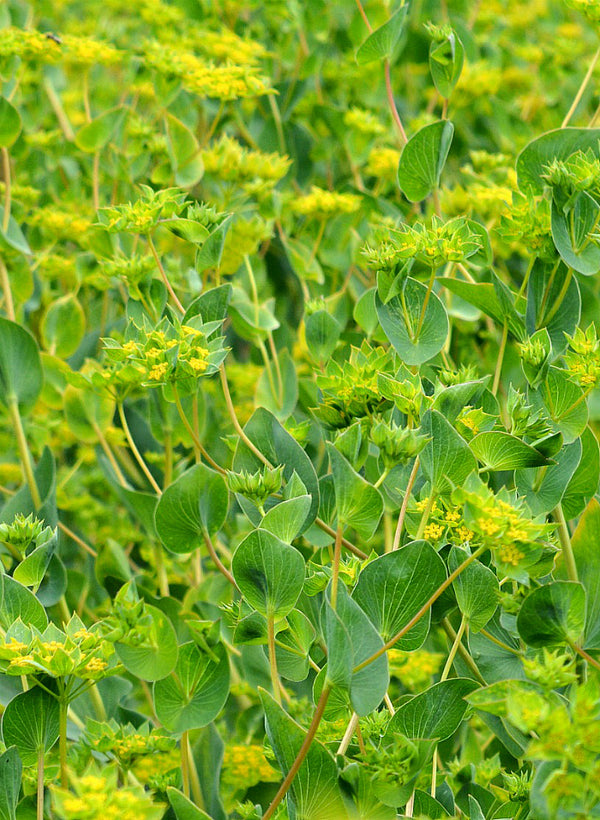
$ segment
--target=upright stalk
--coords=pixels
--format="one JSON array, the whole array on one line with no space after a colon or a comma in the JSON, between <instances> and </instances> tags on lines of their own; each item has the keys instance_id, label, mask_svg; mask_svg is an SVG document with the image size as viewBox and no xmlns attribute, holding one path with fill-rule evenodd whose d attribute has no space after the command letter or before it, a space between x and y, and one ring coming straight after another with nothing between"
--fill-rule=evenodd
<instances>
[{"instance_id":1,"label":"upright stalk","mask_svg":"<svg viewBox=\"0 0 600 820\"><path fill-rule=\"evenodd\" d=\"M553 512L553 516L558 525L558 535L562 550L568 577L572 581L578 582L578 573L570 536L568 529L567 524L560 502Z\"/></svg>"},{"instance_id":2,"label":"upright stalk","mask_svg":"<svg viewBox=\"0 0 600 820\"><path fill-rule=\"evenodd\" d=\"M43 820L44 816L44 762L45 752L43 744L38 751L37 772L37 811L36 816L37 820Z\"/></svg>"},{"instance_id":3,"label":"upright stalk","mask_svg":"<svg viewBox=\"0 0 600 820\"><path fill-rule=\"evenodd\" d=\"M64 693L59 697L59 753L60 775L61 786L64 788L68 787L67 751L67 726L68 702Z\"/></svg>"},{"instance_id":4,"label":"upright stalk","mask_svg":"<svg viewBox=\"0 0 600 820\"><path fill-rule=\"evenodd\" d=\"M8 396L8 409L16 439L22 467L25 477L32 499L34 505L37 510L41 505L41 499L34 474L33 465L26 439L16 396Z\"/></svg>"},{"instance_id":5,"label":"upright stalk","mask_svg":"<svg viewBox=\"0 0 600 820\"><path fill-rule=\"evenodd\" d=\"M281 694L277 667L275 637L275 631L274 616L270 614L267 618L268 648L270 670L273 695L277 703L281 705Z\"/></svg>"}]
</instances>

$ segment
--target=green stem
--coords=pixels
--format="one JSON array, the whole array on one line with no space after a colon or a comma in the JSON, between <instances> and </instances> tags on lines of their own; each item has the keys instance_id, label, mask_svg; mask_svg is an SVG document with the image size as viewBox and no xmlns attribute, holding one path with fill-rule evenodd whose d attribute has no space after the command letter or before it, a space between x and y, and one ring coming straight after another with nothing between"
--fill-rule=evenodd
<instances>
[{"instance_id":1,"label":"green stem","mask_svg":"<svg viewBox=\"0 0 600 820\"><path fill-rule=\"evenodd\" d=\"M185 309L175 293L167 276L166 272L158 255L151 235L149 234L147 238L149 246L156 263L162 279L172 299L179 311L183 314L185 313Z\"/></svg>"},{"instance_id":2,"label":"green stem","mask_svg":"<svg viewBox=\"0 0 600 820\"><path fill-rule=\"evenodd\" d=\"M237 590L237 585L233 576L225 567L218 556L209 534L205 531L204 538L207 549L216 567Z\"/></svg>"},{"instance_id":3,"label":"green stem","mask_svg":"<svg viewBox=\"0 0 600 820\"><path fill-rule=\"evenodd\" d=\"M270 670L273 695L277 703L281 705L281 694L278 674L276 657L275 634L274 616L270 614L267 618L268 648Z\"/></svg>"},{"instance_id":4,"label":"green stem","mask_svg":"<svg viewBox=\"0 0 600 820\"><path fill-rule=\"evenodd\" d=\"M44 816L44 747L42 746L38 751L37 774L37 812L36 816L37 820L43 820Z\"/></svg>"},{"instance_id":5,"label":"green stem","mask_svg":"<svg viewBox=\"0 0 600 820\"><path fill-rule=\"evenodd\" d=\"M236 431L244 443L261 462L271 470L273 466L270 462L248 437L244 431L240 424L231 398L224 364L220 365L220 375L223 392L228 412L233 425Z\"/></svg>"},{"instance_id":6,"label":"green stem","mask_svg":"<svg viewBox=\"0 0 600 820\"><path fill-rule=\"evenodd\" d=\"M122 401L118 402L117 407L122 427L130 447L139 465L155 492L160 496L163 493L159 485L158 485L136 445L127 422Z\"/></svg>"},{"instance_id":7,"label":"green stem","mask_svg":"<svg viewBox=\"0 0 600 820\"><path fill-rule=\"evenodd\" d=\"M68 703L64 694L59 699L59 753L61 786L64 788L68 787L67 751L67 723Z\"/></svg>"},{"instance_id":8,"label":"green stem","mask_svg":"<svg viewBox=\"0 0 600 820\"><path fill-rule=\"evenodd\" d=\"M3 231L6 235L7 230L8 230L11 211L12 190L11 179L10 156L7 147L1 149L2 155L5 190L4 210L3 221Z\"/></svg>"},{"instance_id":9,"label":"green stem","mask_svg":"<svg viewBox=\"0 0 600 820\"><path fill-rule=\"evenodd\" d=\"M332 581L331 600L331 606L334 611L336 609L339 578L339 573L341 557L342 539L342 527L338 525L336 533L334 552Z\"/></svg>"},{"instance_id":10,"label":"green stem","mask_svg":"<svg viewBox=\"0 0 600 820\"><path fill-rule=\"evenodd\" d=\"M173 395L179 415L185 426L187 431L192 439L197 454L201 454L210 465L218 472L222 475L226 475L226 471L214 461L203 446L188 420L183 409L177 388L174 382L171 385Z\"/></svg>"},{"instance_id":11,"label":"green stem","mask_svg":"<svg viewBox=\"0 0 600 820\"><path fill-rule=\"evenodd\" d=\"M417 622L426 614L435 602L462 572L488 548L482 545L470 556L453 571L420 609L401 630L382 647L376 652L354 668L352 673L357 673L371 664L384 654L412 629Z\"/></svg>"},{"instance_id":12,"label":"green stem","mask_svg":"<svg viewBox=\"0 0 600 820\"><path fill-rule=\"evenodd\" d=\"M182 778L182 790L185 796L189 798L190 794L190 767L189 754L188 731L184 731L181 738L180 745L181 758Z\"/></svg>"},{"instance_id":13,"label":"green stem","mask_svg":"<svg viewBox=\"0 0 600 820\"><path fill-rule=\"evenodd\" d=\"M413 341L417 339L421 331L423 324L427 307L429 302L435 279L436 270L432 267L428 285L416 330L413 336Z\"/></svg>"},{"instance_id":14,"label":"green stem","mask_svg":"<svg viewBox=\"0 0 600 820\"><path fill-rule=\"evenodd\" d=\"M578 582L578 573L570 536L568 529L567 524L560 502L553 512L553 516L558 524L558 534L561 545L567 573L569 580Z\"/></svg>"},{"instance_id":15,"label":"green stem","mask_svg":"<svg viewBox=\"0 0 600 820\"><path fill-rule=\"evenodd\" d=\"M440 681L443 681L447 679L452 667L455 658L462 640L467 625L467 621L463 614L458 631L457 631L447 659L445 665L441 674Z\"/></svg>"},{"instance_id":16,"label":"green stem","mask_svg":"<svg viewBox=\"0 0 600 820\"><path fill-rule=\"evenodd\" d=\"M432 492L428 499L420 521L416 536L416 541L422 538L432 510L436 500L435 493Z\"/></svg>"},{"instance_id":17,"label":"green stem","mask_svg":"<svg viewBox=\"0 0 600 820\"><path fill-rule=\"evenodd\" d=\"M97 685L95 682L89 690L90 699L94 707L97 717L99 721L106 721L107 717L106 710Z\"/></svg>"},{"instance_id":18,"label":"green stem","mask_svg":"<svg viewBox=\"0 0 600 820\"><path fill-rule=\"evenodd\" d=\"M331 689L330 685L326 682L321 693L315 712L306 736L298 753L283 782L264 815L262 820L270 820L289 789L312 744L325 710Z\"/></svg>"},{"instance_id":19,"label":"green stem","mask_svg":"<svg viewBox=\"0 0 600 820\"><path fill-rule=\"evenodd\" d=\"M600 46L595 53L590 64L587 72L580 86L571 106L564 119L561 125L561 128L565 128L568 124L578 105L588 85L593 73L595 67L600 57Z\"/></svg>"},{"instance_id":20,"label":"green stem","mask_svg":"<svg viewBox=\"0 0 600 820\"><path fill-rule=\"evenodd\" d=\"M0 257L0 278L4 300L4 306L7 316L10 321L15 321L15 313L10 282L6 266L2 257Z\"/></svg>"},{"instance_id":21,"label":"green stem","mask_svg":"<svg viewBox=\"0 0 600 820\"><path fill-rule=\"evenodd\" d=\"M105 437L102 431L98 425L94 424L94 430L98 438L100 444L112 467L119 482L123 487L127 488L127 482Z\"/></svg>"},{"instance_id":22,"label":"green stem","mask_svg":"<svg viewBox=\"0 0 600 820\"><path fill-rule=\"evenodd\" d=\"M100 185L99 171L100 165L100 154L98 151L94 153L93 159L92 180L93 207L97 212L100 207L100 197L99 193Z\"/></svg>"},{"instance_id":23,"label":"green stem","mask_svg":"<svg viewBox=\"0 0 600 820\"><path fill-rule=\"evenodd\" d=\"M492 393L495 397L498 390L507 340L508 334L508 322L504 321L503 329L495 371L492 389Z\"/></svg>"},{"instance_id":24,"label":"green stem","mask_svg":"<svg viewBox=\"0 0 600 820\"><path fill-rule=\"evenodd\" d=\"M24 431L17 398L14 396L8 396L8 409L16 439L22 467L35 509L41 507L41 499L34 474L33 464L27 443Z\"/></svg>"},{"instance_id":25,"label":"green stem","mask_svg":"<svg viewBox=\"0 0 600 820\"><path fill-rule=\"evenodd\" d=\"M407 508L411 494L418 472L420 464L420 457L417 456L413 465L406 489L399 515L394 537L392 549L394 551L400 547L400 541L404 523Z\"/></svg>"},{"instance_id":26,"label":"green stem","mask_svg":"<svg viewBox=\"0 0 600 820\"><path fill-rule=\"evenodd\" d=\"M569 267L560 291L553 305L548 314L543 317L543 326L547 326L554 317L562 304L565 297L573 275L573 269Z\"/></svg>"},{"instance_id":27,"label":"green stem","mask_svg":"<svg viewBox=\"0 0 600 820\"><path fill-rule=\"evenodd\" d=\"M275 124L279 145L279 150L282 155L286 155L286 145L280 112L277 103L273 94L268 94L268 101L271 110Z\"/></svg>"}]
</instances>

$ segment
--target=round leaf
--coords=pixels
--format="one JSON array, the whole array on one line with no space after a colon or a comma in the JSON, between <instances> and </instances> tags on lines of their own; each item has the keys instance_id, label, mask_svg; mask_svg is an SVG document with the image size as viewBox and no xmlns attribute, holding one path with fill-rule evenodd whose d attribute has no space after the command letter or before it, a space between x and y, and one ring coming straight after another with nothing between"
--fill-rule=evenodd
<instances>
[{"instance_id":1,"label":"round leaf","mask_svg":"<svg viewBox=\"0 0 600 820\"><path fill-rule=\"evenodd\" d=\"M566 581L554 581L531 592L525 600L517 618L517 628L522 639L529 645L536 648L546 646L575 642L579 639L584 630L586 609L586 595L584 587L578 583Z\"/></svg>"},{"instance_id":2,"label":"round leaf","mask_svg":"<svg viewBox=\"0 0 600 820\"><path fill-rule=\"evenodd\" d=\"M58 739L59 733L59 705L57 699L37 686L34 687L16 696L8 703L2 718L2 732L4 741L7 746L16 745L22 763L26 766L36 765L40 752L49 751Z\"/></svg>"},{"instance_id":3,"label":"round leaf","mask_svg":"<svg viewBox=\"0 0 600 820\"><path fill-rule=\"evenodd\" d=\"M20 115L17 109L4 97L0 97L0 147L7 148L13 145L21 132L22 124Z\"/></svg>"},{"instance_id":4,"label":"round leaf","mask_svg":"<svg viewBox=\"0 0 600 820\"><path fill-rule=\"evenodd\" d=\"M140 646L132 646L121 643L115 643L115 649L118 657L128 671L135 676L146 681L158 681L170 674L175 667L178 656L178 647L176 634L170 621L164 613L155 607L146 605L145 612L150 616L152 623L146 640Z\"/></svg>"},{"instance_id":5,"label":"round leaf","mask_svg":"<svg viewBox=\"0 0 600 820\"><path fill-rule=\"evenodd\" d=\"M402 191L410 202L419 202L426 198L439 184L441 173L445 164L453 138L454 126L447 120L441 120L424 127L411 137L404 147L400 159L398 171L398 182Z\"/></svg>"},{"instance_id":6,"label":"round leaf","mask_svg":"<svg viewBox=\"0 0 600 820\"><path fill-rule=\"evenodd\" d=\"M37 344L29 332L16 323L4 318L0 318L0 402L7 405L14 397L20 405L33 405L41 390L43 382L43 376L39 352Z\"/></svg>"},{"instance_id":7,"label":"round leaf","mask_svg":"<svg viewBox=\"0 0 600 820\"><path fill-rule=\"evenodd\" d=\"M43 317L40 328L44 345L51 354L63 358L67 358L77 350L85 332L85 314L77 298L71 293L57 299L50 304Z\"/></svg>"}]
</instances>

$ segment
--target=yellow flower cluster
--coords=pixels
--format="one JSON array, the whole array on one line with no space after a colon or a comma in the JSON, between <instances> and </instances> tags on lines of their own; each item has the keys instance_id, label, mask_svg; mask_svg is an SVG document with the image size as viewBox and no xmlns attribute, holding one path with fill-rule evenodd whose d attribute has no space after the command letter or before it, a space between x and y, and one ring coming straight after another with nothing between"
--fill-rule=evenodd
<instances>
[{"instance_id":1,"label":"yellow flower cluster","mask_svg":"<svg viewBox=\"0 0 600 820\"><path fill-rule=\"evenodd\" d=\"M355 213L361 206L361 197L353 194L346 194L325 190L312 185L310 193L299 197L292 202L292 210L298 214L323 218L340 214Z\"/></svg>"},{"instance_id":2,"label":"yellow flower cluster","mask_svg":"<svg viewBox=\"0 0 600 820\"><path fill-rule=\"evenodd\" d=\"M443 655L439 653L434 653L423 649L412 652L406 652L396 649L392 649L387 652L391 676L397 679L410 691L418 691L425 688L430 684L432 676L437 673L443 660Z\"/></svg>"},{"instance_id":3,"label":"yellow flower cluster","mask_svg":"<svg viewBox=\"0 0 600 820\"><path fill-rule=\"evenodd\" d=\"M269 81L251 66L230 64L216 65L192 54L169 47L165 47L162 43L152 42L147 45L144 51L144 59L147 66L168 77L179 79L186 90L203 97L231 100L262 95L270 92Z\"/></svg>"},{"instance_id":4,"label":"yellow flower cluster","mask_svg":"<svg viewBox=\"0 0 600 820\"><path fill-rule=\"evenodd\" d=\"M581 387L589 389L595 387L600 381L600 341L597 336L595 327L592 323L585 331L577 328L573 337L569 337L570 348L565 355L567 370L574 380L579 383Z\"/></svg>"},{"instance_id":5,"label":"yellow flower cluster","mask_svg":"<svg viewBox=\"0 0 600 820\"><path fill-rule=\"evenodd\" d=\"M352 107L344 113L344 124L350 128L352 128L361 133L370 136L380 136L386 133L386 128L374 114L367 110L356 107Z\"/></svg>"},{"instance_id":6,"label":"yellow flower cluster","mask_svg":"<svg viewBox=\"0 0 600 820\"><path fill-rule=\"evenodd\" d=\"M266 758L262 747L255 744L247 745L228 745L225 749L221 773L221 785L232 792L244 792L249 788L261 782L278 782L281 778L280 774L274 770Z\"/></svg>"},{"instance_id":7,"label":"yellow flower cluster","mask_svg":"<svg viewBox=\"0 0 600 820\"><path fill-rule=\"evenodd\" d=\"M177 42L180 47L192 52L197 50L202 52L212 59L232 63L238 65L249 65L253 64L266 55L266 49L262 44L256 41L238 36L235 32L229 29L223 28L218 31L211 31L199 26L194 26L187 24L185 34L173 31L173 42ZM161 40L166 41L165 35L161 33Z\"/></svg>"},{"instance_id":8,"label":"yellow flower cluster","mask_svg":"<svg viewBox=\"0 0 600 820\"><path fill-rule=\"evenodd\" d=\"M40 32L31 29L27 30L13 27L2 28L2 36L0 40L0 57L10 57L17 56L25 60L33 60L48 63L57 62L61 57L61 46L55 40Z\"/></svg>"},{"instance_id":9,"label":"yellow flower cluster","mask_svg":"<svg viewBox=\"0 0 600 820\"><path fill-rule=\"evenodd\" d=\"M600 2L597 0L567 0L568 5L575 10L581 13L592 23L600 23Z\"/></svg>"},{"instance_id":10,"label":"yellow flower cluster","mask_svg":"<svg viewBox=\"0 0 600 820\"><path fill-rule=\"evenodd\" d=\"M64 50L64 56L65 62L81 66L104 65L114 65L120 62L124 55L112 45L94 39L90 37L84 37L65 34L61 39Z\"/></svg>"},{"instance_id":11,"label":"yellow flower cluster","mask_svg":"<svg viewBox=\"0 0 600 820\"><path fill-rule=\"evenodd\" d=\"M234 274L241 266L245 256L254 253L261 244L271 238L273 231L273 225L271 221L264 220L260 216L256 215L248 219L244 219L238 216L233 222L227 234L220 266L221 273L225 275Z\"/></svg>"},{"instance_id":12,"label":"yellow flower cluster","mask_svg":"<svg viewBox=\"0 0 600 820\"><path fill-rule=\"evenodd\" d=\"M366 169L367 173L375 177L391 180L395 180L398 168L400 157L400 151L390 148L382 147L372 149L369 155Z\"/></svg>"},{"instance_id":13,"label":"yellow flower cluster","mask_svg":"<svg viewBox=\"0 0 600 820\"><path fill-rule=\"evenodd\" d=\"M461 507L440 507L437 501L435 501L430 512L430 518L424 529L423 538L431 542L436 542L444 538L451 543L459 545L472 541L474 534L465 524ZM416 513L423 513L429 503L429 499L422 499L415 504Z\"/></svg>"},{"instance_id":14,"label":"yellow flower cluster","mask_svg":"<svg viewBox=\"0 0 600 820\"><path fill-rule=\"evenodd\" d=\"M41 208L37 208L27 219L28 225L39 227L42 232L54 240L59 239L71 240L80 244L86 237L88 232L92 226L92 222L80 214L50 206L46 206Z\"/></svg>"},{"instance_id":15,"label":"yellow flower cluster","mask_svg":"<svg viewBox=\"0 0 600 820\"><path fill-rule=\"evenodd\" d=\"M257 179L274 184L284 177L291 163L288 157L282 156L276 153L267 153L245 149L235 140L225 134L208 149L202 152L205 171L228 181L238 181L243 182Z\"/></svg>"},{"instance_id":16,"label":"yellow flower cluster","mask_svg":"<svg viewBox=\"0 0 600 820\"><path fill-rule=\"evenodd\" d=\"M140 786L131 786L117 787L116 771L105 768L101 776L94 773L86 774L74 781L75 794L61 788L52 787L53 803L56 816L64 820L96 820L101 817L105 820L158 820L164 815L165 805L153 802L151 795Z\"/></svg>"}]
</instances>

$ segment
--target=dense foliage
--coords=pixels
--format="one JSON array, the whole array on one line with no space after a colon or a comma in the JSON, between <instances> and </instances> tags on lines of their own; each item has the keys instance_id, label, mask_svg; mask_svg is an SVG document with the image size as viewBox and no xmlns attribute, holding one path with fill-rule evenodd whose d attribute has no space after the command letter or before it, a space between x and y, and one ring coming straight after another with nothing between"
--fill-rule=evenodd
<instances>
[{"instance_id":1,"label":"dense foliage","mask_svg":"<svg viewBox=\"0 0 600 820\"><path fill-rule=\"evenodd\" d=\"M3 0L0 4L0 680L0 817L6 820L173 820L230 819L389 820L399 817L546 820L600 816L600 459L597 433L600 419L600 107L596 88L600 18L599 0L411 0L338 0Z\"/></svg>"}]
</instances>

